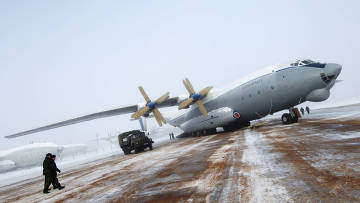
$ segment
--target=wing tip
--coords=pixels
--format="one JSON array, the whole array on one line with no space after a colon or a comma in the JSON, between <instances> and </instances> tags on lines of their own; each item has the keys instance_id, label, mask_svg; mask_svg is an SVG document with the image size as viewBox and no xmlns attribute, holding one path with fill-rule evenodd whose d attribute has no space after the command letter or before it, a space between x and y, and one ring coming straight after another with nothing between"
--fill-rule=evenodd
<instances>
[{"instance_id":1,"label":"wing tip","mask_svg":"<svg viewBox=\"0 0 360 203\"><path fill-rule=\"evenodd\" d=\"M20 135L15 134L13 135L4 136L3 138L9 139L14 138L20 136Z\"/></svg>"}]
</instances>

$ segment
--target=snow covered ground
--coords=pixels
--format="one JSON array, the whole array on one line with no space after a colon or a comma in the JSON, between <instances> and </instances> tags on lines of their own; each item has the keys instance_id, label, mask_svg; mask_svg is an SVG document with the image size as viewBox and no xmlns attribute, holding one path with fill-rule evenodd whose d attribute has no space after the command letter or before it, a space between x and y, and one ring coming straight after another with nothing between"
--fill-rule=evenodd
<instances>
[{"instance_id":1,"label":"snow covered ground","mask_svg":"<svg viewBox=\"0 0 360 203\"><path fill-rule=\"evenodd\" d=\"M83 144L59 145L52 143L34 143L6 150L0 151L0 186L19 181L42 173L42 163L46 154L51 153L57 155L57 165L69 167L75 164L82 163L106 157L117 154L123 154L123 153L119 146L117 136L109 136L104 138L100 138L95 140L90 140ZM169 133L172 132L176 135L182 133L180 129L169 126L165 126L164 128L157 128L150 130L150 136L155 142L154 147L165 141L169 140Z\"/></svg>"},{"instance_id":2,"label":"snow covered ground","mask_svg":"<svg viewBox=\"0 0 360 203\"><path fill-rule=\"evenodd\" d=\"M310 115L306 114L298 123L285 126L281 124L278 114L253 122L254 128L208 136L183 138L170 141L168 135L169 129L163 128L156 138L158 144L152 151L124 156L117 146L109 150L109 144L98 156L87 153L74 158L76 161L71 162L71 158L66 159L58 165L63 170L59 177L60 182L67 187L63 190L51 190L50 194L42 194L43 180L40 171L35 171L36 167L21 174L21 170L5 173L7 177L0 176L0 199L6 202L148 202L152 201L173 202L333 202L360 202L360 105L351 105L331 108L312 110ZM11 173L18 175L8 180ZM112 137L105 141L99 141L111 143ZM87 144L87 150L91 149L91 145ZM93 149L101 150L97 146Z\"/></svg>"}]
</instances>

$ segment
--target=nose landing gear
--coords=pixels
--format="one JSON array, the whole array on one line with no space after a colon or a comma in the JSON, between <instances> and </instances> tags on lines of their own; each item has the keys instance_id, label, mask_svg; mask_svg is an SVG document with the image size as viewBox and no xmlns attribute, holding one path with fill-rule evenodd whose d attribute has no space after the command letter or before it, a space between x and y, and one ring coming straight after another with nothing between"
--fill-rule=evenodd
<instances>
[{"instance_id":1,"label":"nose landing gear","mask_svg":"<svg viewBox=\"0 0 360 203\"><path fill-rule=\"evenodd\" d=\"M281 118L283 124L285 124L285 125L298 122L298 118L302 116L301 115L298 109L299 108L291 108L290 110L289 108L289 113L284 113Z\"/></svg>"}]
</instances>

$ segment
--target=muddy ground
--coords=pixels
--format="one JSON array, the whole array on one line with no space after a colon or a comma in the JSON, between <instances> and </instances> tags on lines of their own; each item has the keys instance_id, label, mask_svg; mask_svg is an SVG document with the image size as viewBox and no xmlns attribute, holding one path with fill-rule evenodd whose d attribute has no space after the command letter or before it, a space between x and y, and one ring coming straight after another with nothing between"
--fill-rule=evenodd
<instances>
[{"instance_id":1,"label":"muddy ground","mask_svg":"<svg viewBox=\"0 0 360 203\"><path fill-rule=\"evenodd\" d=\"M280 122L279 118L270 117L253 123L257 127L208 136L177 139L147 152L125 156L121 154L63 170L59 177L60 182L67 187L62 190L51 190L49 194L42 194L43 182L43 177L39 176L17 183L0 187L0 202L7 202L360 202L360 104L351 106L317 110L301 119L298 123L284 126Z\"/></svg>"}]
</instances>

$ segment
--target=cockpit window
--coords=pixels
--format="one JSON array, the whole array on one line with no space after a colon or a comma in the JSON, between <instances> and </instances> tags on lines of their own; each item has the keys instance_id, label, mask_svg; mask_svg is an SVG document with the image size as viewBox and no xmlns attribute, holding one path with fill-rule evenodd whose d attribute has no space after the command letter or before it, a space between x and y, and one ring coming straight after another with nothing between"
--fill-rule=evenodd
<instances>
[{"instance_id":1,"label":"cockpit window","mask_svg":"<svg viewBox=\"0 0 360 203\"><path fill-rule=\"evenodd\" d=\"M320 64L322 68L323 64L318 63L308 59L303 59L305 60L298 60L294 62L293 62L289 65L297 67L304 66L311 66L311 67L313 66L318 67Z\"/></svg>"},{"instance_id":2,"label":"cockpit window","mask_svg":"<svg viewBox=\"0 0 360 203\"><path fill-rule=\"evenodd\" d=\"M311 60L302 60L301 63L305 65L307 65L315 62Z\"/></svg>"},{"instance_id":3,"label":"cockpit window","mask_svg":"<svg viewBox=\"0 0 360 203\"><path fill-rule=\"evenodd\" d=\"M306 59L307 60L297 60L296 62L289 64L292 66L303 66L311 64L316 62L314 62L314 61Z\"/></svg>"}]
</instances>

